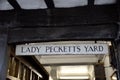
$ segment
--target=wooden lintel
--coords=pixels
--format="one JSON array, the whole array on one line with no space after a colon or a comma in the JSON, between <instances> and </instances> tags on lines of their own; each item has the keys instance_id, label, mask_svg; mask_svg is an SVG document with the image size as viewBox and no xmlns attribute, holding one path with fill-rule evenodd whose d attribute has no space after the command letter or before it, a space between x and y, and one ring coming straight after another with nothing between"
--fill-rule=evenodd
<instances>
[{"instance_id":1,"label":"wooden lintel","mask_svg":"<svg viewBox=\"0 0 120 80\"><path fill-rule=\"evenodd\" d=\"M43 41L61 40L94 40L98 39L99 40L112 39L116 38L118 29L118 25L112 24L108 24L110 25L99 25L83 26L77 26L55 27L46 27L30 28L20 28L10 29L9 32L9 41L7 42L12 43L27 42Z\"/></svg>"}]
</instances>

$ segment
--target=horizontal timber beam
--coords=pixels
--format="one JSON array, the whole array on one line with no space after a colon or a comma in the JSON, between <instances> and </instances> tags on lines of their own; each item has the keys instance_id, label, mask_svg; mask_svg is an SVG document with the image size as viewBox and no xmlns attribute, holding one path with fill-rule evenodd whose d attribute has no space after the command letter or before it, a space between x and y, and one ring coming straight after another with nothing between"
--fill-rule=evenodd
<instances>
[{"instance_id":1,"label":"horizontal timber beam","mask_svg":"<svg viewBox=\"0 0 120 80\"><path fill-rule=\"evenodd\" d=\"M83 40L88 39L86 40L100 39L98 40L103 39L111 39L116 38L118 26L114 24L111 24L107 25L99 25L83 26L70 26L66 27L68 26L64 27L47 27L31 28L20 28L10 29L9 32L9 39L8 39L9 41L7 42L12 43L27 42L43 41L59 40Z\"/></svg>"}]
</instances>

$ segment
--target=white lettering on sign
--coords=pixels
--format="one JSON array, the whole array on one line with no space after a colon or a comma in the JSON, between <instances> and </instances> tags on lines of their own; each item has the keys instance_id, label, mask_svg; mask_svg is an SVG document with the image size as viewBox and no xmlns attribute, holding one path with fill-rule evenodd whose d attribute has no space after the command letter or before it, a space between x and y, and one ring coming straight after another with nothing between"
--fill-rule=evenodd
<instances>
[{"instance_id":1,"label":"white lettering on sign","mask_svg":"<svg viewBox=\"0 0 120 80\"><path fill-rule=\"evenodd\" d=\"M108 46L107 44L64 44L66 43L62 44L64 43L59 44L61 43L55 44L47 44L35 43L37 44L23 45L17 45L16 48L16 55L40 55L49 54L47 55L52 54L107 54L109 53Z\"/></svg>"}]
</instances>

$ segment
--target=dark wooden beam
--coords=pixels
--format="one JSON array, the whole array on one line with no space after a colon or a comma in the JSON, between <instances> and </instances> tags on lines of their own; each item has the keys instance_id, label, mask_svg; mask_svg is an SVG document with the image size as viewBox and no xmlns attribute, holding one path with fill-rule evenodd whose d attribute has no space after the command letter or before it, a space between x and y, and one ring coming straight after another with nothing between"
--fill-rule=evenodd
<instances>
[{"instance_id":1,"label":"dark wooden beam","mask_svg":"<svg viewBox=\"0 0 120 80\"><path fill-rule=\"evenodd\" d=\"M117 0L118 10L119 20L119 24L120 22L120 0Z\"/></svg>"},{"instance_id":2,"label":"dark wooden beam","mask_svg":"<svg viewBox=\"0 0 120 80\"><path fill-rule=\"evenodd\" d=\"M10 26L15 22L16 24L17 18L16 14L17 14L15 10L6 10L8 11L3 10L5 11L0 11L0 16L3 16L1 17L0 18L0 25L4 26L5 25ZM12 24L11 25L11 23L12 23Z\"/></svg>"},{"instance_id":3,"label":"dark wooden beam","mask_svg":"<svg viewBox=\"0 0 120 80\"><path fill-rule=\"evenodd\" d=\"M44 0L46 4L49 9L55 8L54 1L52 0Z\"/></svg>"},{"instance_id":4,"label":"dark wooden beam","mask_svg":"<svg viewBox=\"0 0 120 80\"><path fill-rule=\"evenodd\" d=\"M117 54L116 52L117 56L116 54L117 58L117 63L118 61L117 66L117 72L120 79L120 38L116 45Z\"/></svg>"},{"instance_id":5,"label":"dark wooden beam","mask_svg":"<svg viewBox=\"0 0 120 80\"><path fill-rule=\"evenodd\" d=\"M14 43L29 42L45 41L47 41L68 40L103 40L108 39L108 40L116 38L118 29L118 25L112 24L108 24L104 25L90 25L84 26L86 25L72 26L66 26L50 27L46 27L30 28L18 28L10 29L9 32L9 37L8 42L10 43Z\"/></svg>"},{"instance_id":6,"label":"dark wooden beam","mask_svg":"<svg viewBox=\"0 0 120 80\"><path fill-rule=\"evenodd\" d=\"M96 0L88 0L88 6L94 6L94 1Z\"/></svg>"},{"instance_id":7,"label":"dark wooden beam","mask_svg":"<svg viewBox=\"0 0 120 80\"><path fill-rule=\"evenodd\" d=\"M15 0L7 0L14 8L16 10L21 10L21 8L17 1Z\"/></svg>"},{"instance_id":8,"label":"dark wooden beam","mask_svg":"<svg viewBox=\"0 0 120 80\"><path fill-rule=\"evenodd\" d=\"M114 53L113 51L114 56L110 56L116 58L113 60L111 60L115 62L114 64L113 62L115 69L117 69L116 73L117 77L118 80L119 80L120 76L120 36L118 40L118 38L113 41L113 44L112 42Z\"/></svg>"},{"instance_id":9,"label":"dark wooden beam","mask_svg":"<svg viewBox=\"0 0 120 80\"><path fill-rule=\"evenodd\" d=\"M104 64L99 63L101 64L98 63L97 65L97 62L94 66L95 78L95 80L106 80L105 71L105 69Z\"/></svg>"}]
</instances>

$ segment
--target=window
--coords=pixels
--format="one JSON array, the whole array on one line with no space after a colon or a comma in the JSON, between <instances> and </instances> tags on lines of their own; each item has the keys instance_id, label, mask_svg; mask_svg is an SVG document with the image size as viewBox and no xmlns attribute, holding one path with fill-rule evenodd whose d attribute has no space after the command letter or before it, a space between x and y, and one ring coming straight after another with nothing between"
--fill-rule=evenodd
<instances>
[{"instance_id":1,"label":"window","mask_svg":"<svg viewBox=\"0 0 120 80\"><path fill-rule=\"evenodd\" d=\"M11 56L9 62L9 64L8 75L16 77L18 77L19 65L19 60L18 60Z\"/></svg>"},{"instance_id":2,"label":"window","mask_svg":"<svg viewBox=\"0 0 120 80\"><path fill-rule=\"evenodd\" d=\"M32 74L32 80L38 80L38 78L37 73L36 75L33 71Z\"/></svg>"}]
</instances>

